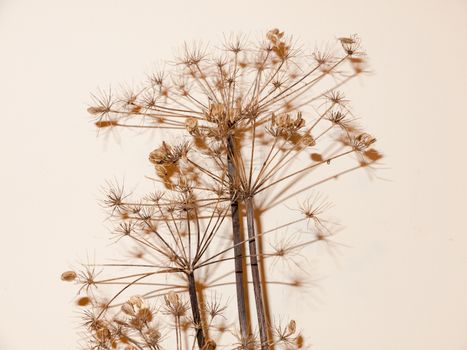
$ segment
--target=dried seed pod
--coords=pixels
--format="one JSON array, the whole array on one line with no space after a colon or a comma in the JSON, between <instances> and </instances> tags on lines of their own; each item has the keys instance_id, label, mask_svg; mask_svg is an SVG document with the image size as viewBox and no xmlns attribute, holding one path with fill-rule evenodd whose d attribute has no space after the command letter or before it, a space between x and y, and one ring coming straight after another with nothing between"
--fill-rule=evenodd
<instances>
[{"instance_id":1,"label":"dried seed pod","mask_svg":"<svg viewBox=\"0 0 467 350\"><path fill-rule=\"evenodd\" d=\"M118 125L118 122L113 120L100 120L95 122L96 127L100 128L104 128Z\"/></svg>"},{"instance_id":2,"label":"dried seed pod","mask_svg":"<svg viewBox=\"0 0 467 350\"><path fill-rule=\"evenodd\" d=\"M153 315L151 311L147 308L141 308L138 312L135 317L139 319L141 322L146 323L152 321L153 317Z\"/></svg>"},{"instance_id":3,"label":"dried seed pod","mask_svg":"<svg viewBox=\"0 0 467 350\"><path fill-rule=\"evenodd\" d=\"M85 296L80 298L77 301L77 305L78 305L83 307L89 305L91 303L91 299L89 297Z\"/></svg>"},{"instance_id":4,"label":"dried seed pod","mask_svg":"<svg viewBox=\"0 0 467 350\"><path fill-rule=\"evenodd\" d=\"M304 146L311 147L316 145L316 142L314 138L309 134L304 134L301 139L301 142Z\"/></svg>"},{"instance_id":5,"label":"dried seed pod","mask_svg":"<svg viewBox=\"0 0 467 350\"><path fill-rule=\"evenodd\" d=\"M287 328L290 334L291 334L295 333L296 329L296 322L295 320L291 320L289 323Z\"/></svg>"},{"instance_id":6,"label":"dried seed pod","mask_svg":"<svg viewBox=\"0 0 467 350\"><path fill-rule=\"evenodd\" d=\"M134 305L129 302L125 302L121 307L122 312L130 316L134 316L135 315L135 311L133 306Z\"/></svg>"},{"instance_id":7,"label":"dried seed pod","mask_svg":"<svg viewBox=\"0 0 467 350\"><path fill-rule=\"evenodd\" d=\"M92 106L87 109L87 112L92 115L97 115L107 113L110 111L108 107L100 106Z\"/></svg>"},{"instance_id":8,"label":"dried seed pod","mask_svg":"<svg viewBox=\"0 0 467 350\"><path fill-rule=\"evenodd\" d=\"M155 165L161 165L167 163L167 159L170 157L171 149L172 151L171 146L164 142L163 141L162 145L150 153L149 157L149 161Z\"/></svg>"},{"instance_id":9,"label":"dried seed pod","mask_svg":"<svg viewBox=\"0 0 467 350\"><path fill-rule=\"evenodd\" d=\"M190 146L188 142L184 142L180 144L173 146L170 145L165 142L162 142L162 145L150 153L149 157L149 161L157 167L160 166L166 167L167 166L172 166L176 165L178 161L182 159L186 159Z\"/></svg>"},{"instance_id":10,"label":"dried seed pod","mask_svg":"<svg viewBox=\"0 0 467 350\"><path fill-rule=\"evenodd\" d=\"M185 127L190 134L194 136L195 135L199 135L198 121L194 118L187 118L185 122Z\"/></svg>"},{"instance_id":11,"label":"dried seed pod","mask_svg":"<svg viewBox=\"0 0 467 350\"><path fill-rule=\"evenodd\" d=\"M61 280L63 281L70 282L74 281L77 277L77 276L76 272L72 271L66 271L61 274Z\"/></svg>"},{"instance_id":12,"label":"dried seed pod","mask_svg":"<svg viewBox=\"0 0 467 350\"><path fill-rule=\"evenodd\" d=\"M146 306L144 302L144 300L141 296L135 295L130 298L128 302L132 305L137 307L141 309L146 308Z\"/></svg>"},{"instance_id":13,"label":"dried seed pod","mask_svg":"<svg viewBox=\"0 0 467 350\"><path fill-rule=\"evenodd\" d=\"M111 334L109 330L106 326L105 326L98 328L96 331L96 338L101 341L103 342L109 339L111 335Z\"/></svg>"},{"instance_id":14,"label":"dried seed pod","mask_svg":"<svg viewBox=\"0 0 467 350\"><path fill-rule=\"evenodd\" d=\"M268 31L266 35L267 39L273 43L275 43L284 36L284 32L280 32L279 29L275 28L269 31Z\"/></svg>"},{"instance_id":15,"label":"dried seed pod","mask_svg":"<svg viewBox=\"0 0 467 350\"><path fill-rule=\"evenodd\" d=\"M352 55L356 53L356 52L359 48L360 44L360 40L358 36L354 34L349 37L342 37L338 39L340 41L341 45L344 50L348 55Z\"/></svg>"},{"instance_id":16,"label":"dried seed pod","mask_svg":"<svg viewBox=\"0 0 467 350\"><path fill-rule=\"evenodd\" d=\"M156 346L159 341L161 337L161 335L160 331L154 328L149 328L145 333L146 339L148 343L152 346Z\"/></svg>"},{"instance_id":17,"label":"dried seed pod","mask_svg":"<svg viewBox=\"0 0 467 350\"><path fill-rule=\"evenodd\" d=\"M367 133L362 133L355 137L354 144L354 148L358 151L362 151L366 149L375 142L376 142L376 139L369 134Z\"/></svg>"},{"instance_id":18,"label":"dried seed pod","mask_svg":"<svg viewBox=\"0 0 467 350\"><path fill-rule=\"evenodd\" d=\"M166 305L174 305L178 303L179 301L179 297L175 292L171 291L165 296Z\"/></svg>"}]
</instances>

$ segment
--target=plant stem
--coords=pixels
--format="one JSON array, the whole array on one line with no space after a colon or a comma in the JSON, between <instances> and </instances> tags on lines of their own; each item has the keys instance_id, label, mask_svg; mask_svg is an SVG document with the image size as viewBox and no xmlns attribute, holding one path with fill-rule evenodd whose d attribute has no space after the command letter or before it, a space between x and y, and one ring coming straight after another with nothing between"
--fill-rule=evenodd
<instances>
[{"instance_id":1,"label":"plant stem","mask_svg":"<svg viewBox=\"0 0 467 350\"><path fill-rule=\"evenodd\" d=\"M188 288L190 299L192 312L193 316L193 320L196 328L196 337L198 345L201 350L205 343L205 339L202 327L200 310L198 300L195 281L194 275L193 271L188 274Z\"/></svg>"},{"instance_id":2,"label":"plant stem","mask_svg":"<svg viewBox=\"0 0 467 350\"><path fill-rule=\"evenodd\" d=\"M265 269L264 242L264 238L262 234L256 236L257 240L258 264L263 295L263 303L265 314L266 322L268 326L267 332L268 336L268 339L273 339L272 331L270 326L271 324L271 313L269 299L269 291L267 287L267 274ZM264 211L265 210L260 210L256 207L254 207L255 228L258 232L263 233L264 231L261 217ZM274 344L270 342L269 350L274 350Z\"/></svg>"},{"instance_id":3,"label":"plant stem","mask_svg":"<svg viewBox=\"0 0 467 350\"><path fill-rule=\"evenodd\" d=\"M268 350L268 336L267 325L264 308L262 288L260 277L260 273L258 265L258 259L256 245L256 239L254 223L254 208L253 197L249 196L245 200L249 245L250 264L252 276L256 307L260 337L262 350Z\"/></svg>"},{"instance_id":4,"label":"plant stem","mask_svg":"<svg viewBox=\"0 0 467 350\"><path fill-rule=\"evenodd\" d=\"M244 277L243 264L242 243L240 228L240 220L239 203L236 194L235 183L237 176L237 171L234 163L235 147L233 136L229 135L227 139L227 157L228 173L230 180L230 192L232 227L234 250L235 276L236 291L238 314L242 341L246 341L248 338L248 328L246 308L245 298Z\"/></svg>"}]
</instances>

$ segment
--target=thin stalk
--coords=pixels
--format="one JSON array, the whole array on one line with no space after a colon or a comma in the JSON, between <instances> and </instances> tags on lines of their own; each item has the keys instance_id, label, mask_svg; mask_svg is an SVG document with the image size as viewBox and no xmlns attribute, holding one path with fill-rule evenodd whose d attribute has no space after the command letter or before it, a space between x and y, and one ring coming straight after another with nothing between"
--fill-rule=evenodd
<instances>
[{"instance_id":1,"label":"thin stalk","mask_svg":"<svg viewBox=\"0 0 467 350\"><path fill-rule=\"evenodd\" d=\"M268 338L267 325L264 308L262 287L258 262L258 258L256 244L256 239L254 223L254 208L253 197L249 196L245 201L246 212L249 243L250 269L251 269L257 316L262 350L268 350Z\"/></svg>"},{"instance_id":2,"label":"thin stalk","mask_svg":"<svg viewBox=\"0 0 467 350\"><path fill-rule=\"evenodd\" d=\"M264 238L262 234L259 234L254 237L257 238L257 242L258 256L261 284L263 288L263 303L267 325L271 325L271 314L269 298L268 281L267 275L265 267L264 244ZM255 224L255 228L259 233L263 232L263 226L261 216L265 209L260 210L256 207L254 211ZM269 340L273 338L271 327L269 326L267 330ZM274 350L274 344L270 344L270 350Z\"/></svg>"},{"instance_id":3,"label":"thin stalk","mask_svg":"<svg viewBox=\"0 0 467 350\"><path fill-rule=\"evenodd\" d=\"M235 277L236 285L236 291L238 314L242 341L248 340L248 328L245 298L246 296L244 285L243 256L242 251L242 242L240 228L240 220L239 203L236 195L235 184L235 180L237 176L237 170L234 163L235 147L233 136L229 135L227 139L227 160L228 172L230 180L230 191L231 207L232 227L234 250Z\"/></svg>"},{"instance_id":4,"label":"thin stalk","mask_svg":"<svg viewBox=\"0 0 467 350\"><path fill-rule=\"evenodd\" d=\"M190 272L188 275L188 288L190 299L192 312L193 316L193 320L196 328L196 337L198 344L199 348L202 349L205 343L205 339L204 334L202 327L201 315L199 305L198 299L195 282L194 273Z\"/></svg>"}]
</instances>

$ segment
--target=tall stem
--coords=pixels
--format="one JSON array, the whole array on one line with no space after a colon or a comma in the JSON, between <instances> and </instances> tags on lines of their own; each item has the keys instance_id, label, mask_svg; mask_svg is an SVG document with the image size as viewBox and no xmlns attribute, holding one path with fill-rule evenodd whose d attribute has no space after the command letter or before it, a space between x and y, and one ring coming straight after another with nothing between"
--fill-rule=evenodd
<instances>
[{"instance_id":1,"label":"tall stem","mask_svg":"<svg viewBox=\"0 0 467 350\"><path fill-rule=\"evenodd\" d=\"M238 313L242 342L248 340L248 328L246 306L245 299L246 301L244 282L243 259L241 239L239 203L236 194L235 183L237 176L237 170L234 162L235 148L234 140L232 135L229 135L227 139L227 157L228 173L230 180L230 192L232 227L234 250L235 276L236 292Z\"/></svg>"},{"instance_id":2,"label":"tall stem","mask_svg":"<svg viewBox=\"0 0 467 350\"><path fill-rule=\"evenodd\" d=\"M266 274L264 259L265 261L264 252L264 239L263 235L257 235L257 250L258 254L257 256L259 268L261 284L262 288L263 296L263 303L265 314L266 322L268 326L267 332L268 334L268 339L273 339L272 329L270 328L271 322L271 313L269 299L269 291L267 287L267 272ZM261 216L262 216L263 210L258 210L258 208L254 206L255 229L259 232L263 232L263 228ZM274 345L272 342L269 347L269 350L274 350Z\"/></svg>"},{"instance_id":3,"label":"tall stem","mask_svg":"<svg viewBox=\"0 0 467 350\"><path fill-rule=\"evenodd\" d=\"M194 273L191 271L188 275L188 288L190 299L193 318L194 323L196 328L196 337L198 344L199 348L202 349L205 343L205 339L203 331L200 311L195 282Z\"/></svg>"},{"instance_id":4,"label":"tall stem","mask_svg":"<svg viewBox=\"0 0 467 350\"><path fill-rule=\"evenodd\" d=\"M268 343L268 336L267 325L264 308L262 286L260 277L260 273L258 265L258 260L256 244L256 237L254 223L254 208L253 197L249 197L245 200L249 245L250 264L252 276L255 300L261 344L261 349L266 350L269 348Z\"/></svg>"}]
</instances>

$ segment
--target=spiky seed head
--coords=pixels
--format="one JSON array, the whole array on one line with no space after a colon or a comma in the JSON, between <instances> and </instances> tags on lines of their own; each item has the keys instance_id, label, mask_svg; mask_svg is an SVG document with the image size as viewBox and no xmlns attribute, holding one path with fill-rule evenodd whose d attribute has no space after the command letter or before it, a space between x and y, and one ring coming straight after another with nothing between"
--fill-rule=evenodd
<instances>
[{"instance_id":1,"label":"spiky seed head","mask_svg":"<svg viewBox=\"0 0 467 350\"><path fill-rule=\"evenodd\" d=\"M178 303L179 301L179 295L172 291L170 291L165 297L166 304L169 305L174 305Z\"/></svg>"},{"instance_id":2,"label":"spiky seed head","mask_svg":"<svg viewBox=\"0 0 467 350\"><path fill-rule=\"evenodd\" d=\"M150 309L148 308L141 308L138 312L135 317L142 321L142 323L146 323L152 321L153 317L153 315Z\"/></svg>"},{"instance_id":3,"label":"spiky seed head","mask_svg":"<svg viewBox=\"0 0 467 350\"><path fill-rule=\"evenodd\" d=\"M157 345L161 338L161 334L160 331L155 328L149 328L145 333L146 341L147 339L148 344L154 347Z\"/></svg>"},{"instance_id":4,"label":"spiky seed head","mask_svg":"<svg viewBox=\"0 0 467 350\"><path fill-rule=\"evenodd\" d=\"M354 55L356 53L360 46L360 38L355 34L352 35L348 37L341 37L338 39L340 42L342 47L346 53L350 56Z\"/></svg>"}]
</instances>

